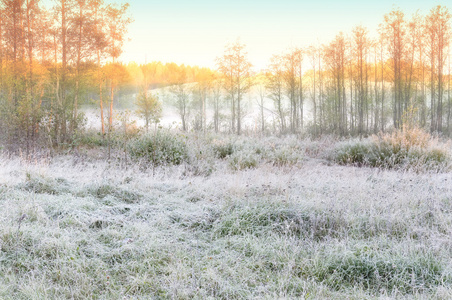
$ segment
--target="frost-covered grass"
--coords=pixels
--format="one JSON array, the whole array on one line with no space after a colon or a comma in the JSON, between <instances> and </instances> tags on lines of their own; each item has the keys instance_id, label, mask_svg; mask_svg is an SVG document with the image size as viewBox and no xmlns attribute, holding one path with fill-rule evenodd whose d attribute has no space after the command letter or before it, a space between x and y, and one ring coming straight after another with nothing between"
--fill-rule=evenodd
<instances>
[{"instance_id":1,"label":"frost-covered grass","mask_svg":"<svg viewBox=\"0 0 452 300\"><path fill-rule=\"evenodd\" d=\"M144 168L140 165L122 165L114 160L109 163L93 155L57 156L52 159L26 162L18 158L0 157L0 299L276 299L280 298L313 299L451 299L452 292L452 173L428 173L350 166L328 165L324 160L316 158L325 150L325 141L300 141L295 138L271 138L251 140L223 137L189 138L185 141L189 150L187 161L179 165ZM241 155L254 161L253 165L244 167L234 160Z\"/></svg>"},{"instance_id":2,"label":"frost-covered grass","mask_svg":"<svg viewBox=\"0 0 452 300\"><path fill-rule=\"evenodd\" d=\"M410 170L419 172L432 171L446 171L451 170L450 142L441 141L422 129L418 128L404 128L395 131L391 134L387 133L372 136L370 139L359 141L346 141L336 146L331 156L332 160L340 164L352 164L360 166L364 165L381 168L398 169Z\"/></svg>"}]
</instances>

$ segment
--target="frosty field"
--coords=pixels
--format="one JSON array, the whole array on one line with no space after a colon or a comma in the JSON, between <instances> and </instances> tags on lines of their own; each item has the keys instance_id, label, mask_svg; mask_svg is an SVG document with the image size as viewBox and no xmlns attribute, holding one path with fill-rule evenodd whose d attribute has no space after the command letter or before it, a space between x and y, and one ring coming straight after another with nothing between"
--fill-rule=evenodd
<instances>
[{"instance_id":1,"label":"frosty field","mask_svg":"<svg viewBox=\"0 0 452 300\"><path fill-rule=\"evenodd\" d=\"M190 161L177 166L144 167L138 163L122 164L120 153L110 162L96 156L99 150L82 149L77 155L57 155L52 158L37 158L32 161L0 155L0 299L331 299L450 299L452 295L452 172L419 172L338 165L323 158L322 153L329 141L312 141L289 138L242 139L232 142L242 145L241 154L213 155L203 140L192 138L190 142Z\"/></svg>"}]
</instances>

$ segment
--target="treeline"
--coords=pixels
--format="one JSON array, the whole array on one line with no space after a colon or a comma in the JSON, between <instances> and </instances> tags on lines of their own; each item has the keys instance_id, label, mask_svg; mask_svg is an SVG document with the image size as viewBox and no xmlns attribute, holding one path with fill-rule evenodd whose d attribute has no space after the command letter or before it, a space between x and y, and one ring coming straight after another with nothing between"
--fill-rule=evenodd
<instances>
[{"instance_id":1,"label":"treeline","mask_svg":"<svg viewBox=\"0 0 452 300\"><path fill-rule=\"evenodd\" d=\"M417 13L408 18L397 8L385 15L378 29L378 36L372 38L365 27L357 26L349 34L339 33L334 40L323 45L294 48L272 57L266 70L258 72L253 70L244 44L238 42L228 45L223 54L216 59L217 70L169 63L152 62L140 65L133 63L124 64L118 63L130 19L127 13L128 5L115 5L99 0L58 0L53 7L46 7L36 0L0 0L0 136L4 144L30 148L40 141L52 145L71 142L81 129L84 117L79 112L80 103L90 100L99 106L101 133L104 137L113 130L114 104L119 93L137 95L138 112L146 121L146 127L159 121L161 110L158 97L151 92L153 88L166 87L180 117L182 130L219 131L240 134L244 131L244 119L249 112L244 105L246 99L253 98L256 102L259 112L254 129L264 132L326 134L361 136L414 124L429 131L451 136L452 131L451 64L451 14L446 7L436 6L425 15Z\"/></svg>"},{"instance_id":2,"label":"treeline","mask_svg":"<svg viewBox=\"0 0 452 300\"><path fill-rule=\"evenodd\" d=\"M151 62L142 64L138 64L135 62L129 62L125 67L130 77L130 81L126 82L123 87L125 90L130 89L131 92L135 91L135 92L139 91L145 87L148 89L153 89L165 87L176 83L182 81L189 83L197 82L200 78L201 74L206 73L211 73L215 72L207 68L200 67L181 64L180 65L172 62L168 63L163 63L159 61L153 61Z\"/></svg>"},{"instance_id":3,"label":"treeline","mask_svg":"<svg viewBox=\"0 0 452 300\"><path fill-rule=\"evenodd\" d=\"M307 88L299 88L300 95L308 95L312 103L313 109L312 132L317 133L328 133L361 135L383 131L389 128L400 128L406 123L414 124L434 132L440 132L450 135L451 131L452 102L451 95L451 15L446 7L438 6L431 9L425 17L418 13L408 19L401 10L396 9L385 15L378 29L379 36L375 38L370 37L367 29L361 26L355 27L350 35L338 34L334 40L327 44L319 47L312 47L302 50L303 56L309 63L310 70L302 75L302 81L308 83ZM286 87L291 87L293 58L289 53L283 60Z\"/></svg>"},{"instance_id":4,"label":"treeline","mask_svg":"<svg viewBox=\"0 0 452 300\"><path fill-rule=\"evenodd\" d=\"M100 100L100 106L107 102L112 106L115 90L128 76L124 66L116 62L121 53L128 25L131 21L127 14L128 4L117 5L98 0L57 0L52 2L52 7L45 6L40 0L0 0L0 114L1 138L7 145L19 145L28 149L44 137L47 143L58 144L70 141L79 128L80 116L78 109L82 97L95 97Z\"/></svg>"},{"instance_id":5,"label":"treeline","mask_svg":"<svg viewBox=\"0 0 452 300\"><path fill-rule=\"evenodd\" d=\"M272 127L283 133L308 132L315 135L327 134L348 135L366 135L414 124L427 130L448 135L452 135L451 58L451 14L446 7L436 6L425 16L417 13L408 19L400 9L395 9L384 16L383 22L378 26L378 37L371 37L365 27L356 26L350 34L339 33L332 42L323 45L292 49L272 57L266 70L259 73L253 72L244 44L237 42L227 46L223 55L217 59L217 70L194 86L196 93L190 98L189 88L180 84L172 91L178 100L178 109L185 131L190 108L195 107L194 129L206 129L205 114L206 97L214 112L210 128L216 131L223 130L240 134L243 126L243 98L250 93L252 87L260 109L260 130L265 131L271 121ZM276 118L269 122L264 113L270 110ZM272 99L273 105L268 107L265 97ZM229 120L226 125L218 126L225 118ZM190 106L191 98L195 104Z\"/></svg>"},{"instance_id":6,"label":"treeline","mask_svg":"<svg viewBox=\"0 0 452 300\"><path fill-rule=\"evenodd\" d=\"M341 32L329 43L315 47L293 49L281 55L274 55L266 74L266 90L274 102L274 109L278 116L281 131L297 132L303 129L305 115L303 108L308 102L312 112L309 118L310 132L315 134L332 133L342 135L364 135L393 128L400 128L405 124L416 125L434 132L438 132L450 135L452 131L451 67L451 14L446 7L436 6L424 17L419 12L408 19L401 10L396 9L385 15L383 21L378 28L379 37L371 37L365 27L357 26L348 36Z\"/></svg>"}]
</instances>

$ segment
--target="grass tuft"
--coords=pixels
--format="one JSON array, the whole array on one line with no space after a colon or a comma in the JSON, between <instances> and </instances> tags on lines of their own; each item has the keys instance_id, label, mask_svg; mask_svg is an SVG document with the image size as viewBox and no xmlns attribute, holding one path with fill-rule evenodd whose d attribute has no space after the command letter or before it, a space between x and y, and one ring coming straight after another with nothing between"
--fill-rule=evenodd
<instances>
[{"instance_id":1,"label":"grass tuft","mask_svg":"<svg viewBox=\"0 0 452 300\"><path fill-rule=\"evenodd\" d=\"M107 184L93 184L86 188L89 194L97 198L102 199L106 198L107 196L111 196L117 199L126 203L136 203L140 201L144 196L139 192L126 189L114 186Z\"/></svg>"},{"instance_id":2,"label":"grass tuft","mask_svg":"<svg viewBox=\"0 0 452 300\"><path fill-rule=\"evenodd\" d=\"M26 181L18 185L18 188L31 192L39 194L61 195L70 192L70 186L68 182L63 178L59 178L55 179L29 173L26 173Z\"/></svg>"},{"instance_id":3,"label":"grass tuft","mask_svg":"<svg viewBox=\"0 0 452 300\"><path fill-rule=\"evenodd\" d=\"M316 257L315 262L302 272L308 276L313 276L318 280L337 290L342 290L359 287L377 294L383 290L390 292L396 290L400 293L405 294L412 294L422 291L427 291L445 281L451 282L451 278L444 277L444 268L431 253L418 253L408 257L397 254L391 254L388 250L376 249L366 246L362 246L345 252L341 251L337 253L323 253Z\"/></svg>"}]
</instances>

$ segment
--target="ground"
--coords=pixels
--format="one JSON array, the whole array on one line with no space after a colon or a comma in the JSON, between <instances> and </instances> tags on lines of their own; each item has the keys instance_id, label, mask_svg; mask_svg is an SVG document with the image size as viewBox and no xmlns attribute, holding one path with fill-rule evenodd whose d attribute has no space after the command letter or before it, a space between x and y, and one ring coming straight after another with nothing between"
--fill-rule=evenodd
<instances>
[{"instance_id":1,"label":"ground","mask_svg":"<svg viewBox=\"0 0 452 300\"><path fill-rule=\"evenodd\" d=\"M28 160L0 155L0 299L244 299L393 299L450 299L452 295L452 184L452 173L396 171L352 166L340 166L317 157L305 149L301 154L302 158L291 164L277 164L262 160L248 168L233 168L227 158L214 160L208 172L195 172L189 164L151 168L131 163L126 166L90 156L60 155L44 159Z\"/></svg>"}]
</instances>

